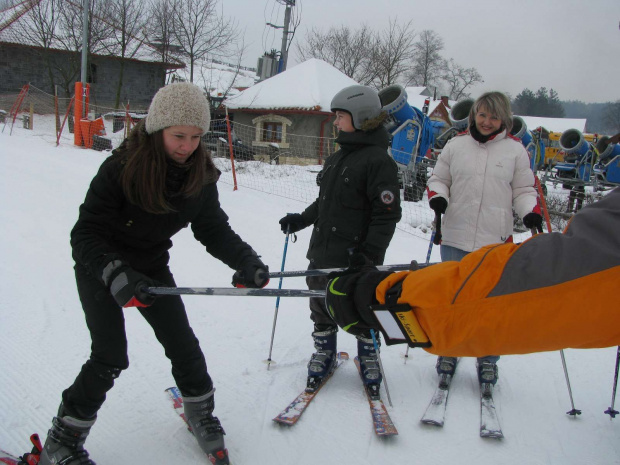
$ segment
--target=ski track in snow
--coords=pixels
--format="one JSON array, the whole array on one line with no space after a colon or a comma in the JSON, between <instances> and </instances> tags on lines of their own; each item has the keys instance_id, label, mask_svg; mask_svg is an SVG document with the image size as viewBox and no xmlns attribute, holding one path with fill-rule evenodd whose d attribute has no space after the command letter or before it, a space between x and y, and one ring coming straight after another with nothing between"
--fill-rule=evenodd
<instances>
[{"instance_id":1,"label":"ski track in snow","mask_svg":"<svg viewBox=\"0 0 620 465\"><path fill-rule=\"evenodd\" d=\"M435 357L419 349L410 350L406 365L403 358L405 346L383 347L382 357L394 407L387 407L400 435L386 440L374 435L368 404L352 359L340 368L293 428L284 428L271 421L304 388L308 358L313 351L309 313L306 299L281 298L272 357L278 364L266 367L276 299L187 296L184 300L192 326L202 345L216 388L216 413L223 423L231 459L235 465L277 465L409 463L444 463L485 465L620 464L620 421L602 413L610 406L616 348L565 351L575 404L584 414L574 419L565 414L571 407L559 352L503 357L499 363L500 377L493 400L506 438L498 442L479 438L479 394L474 359L462 359L452 384L444 428L427 428L419 421L436 387ZM75 148L66 137L60 147L30 131L15 127L12 136L0 132L0 177L2 240L0 244L0 331L0 447L18 455L30 449L29 434L37 432L44 438L59 404L61 393L74 379L88 355L90 344L74 282L69 235L90 181L107 154ZM149 327L136 311L125 311L131 365L116 382L85 445L98 465L205 463L205 459L180 418L174 412L163 390L173 384L169 363ZM261 254L273 271L280 270L284 240L277 221L286 213L303 211L304 203L248 189L233 191L230 185L221 184L220 199L234 229ZM232 270L206 254L187 229L175 236L170 266L180 286L230 286ZM425 259L429 242L397 230L387 254L386 263ZM305 256L310 230L298 232L298 243L289 243L286 270L306 269ZM355 356L355 338L340 331L338 349ZM303 278L284 279L283 288L306 288ZM438 249L434 247L432 261L439 261ZM276 288L279 280L272 280L268 287ZM46 124L38 119L34 130Z\"/></svg>"}]
</instances>

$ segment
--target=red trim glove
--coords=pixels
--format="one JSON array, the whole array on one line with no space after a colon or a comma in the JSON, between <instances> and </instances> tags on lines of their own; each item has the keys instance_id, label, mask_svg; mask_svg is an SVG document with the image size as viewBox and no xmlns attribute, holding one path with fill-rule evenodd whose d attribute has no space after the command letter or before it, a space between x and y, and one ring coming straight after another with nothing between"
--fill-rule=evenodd
<instances>
[{"instance_id":1,"label":"red trim glove","mask_svg":"<svg viewBox=\"0 0 620 465\"><path fill-rule=\"evenodd\" d=\"M232 286L239 288L264 288L269 282L269 269L260 259L257 255L253 255L243 262L240 269L235 272L232 279Z\"/></svg>"},{"instance_id":2,"label":"red trim glove","mask_svg":"<svg viewBox=\"0 0 620 465\"><path fill-rule=\"evenodd\" d=\"M124 307L147 307L151 305L155 302L156 296L149 294L146 289L156 285L156 282L150 278L138 272L120 260L113 260L106 265L103 271L102 280L119 306Z\"/></svg>"}]
</instances>

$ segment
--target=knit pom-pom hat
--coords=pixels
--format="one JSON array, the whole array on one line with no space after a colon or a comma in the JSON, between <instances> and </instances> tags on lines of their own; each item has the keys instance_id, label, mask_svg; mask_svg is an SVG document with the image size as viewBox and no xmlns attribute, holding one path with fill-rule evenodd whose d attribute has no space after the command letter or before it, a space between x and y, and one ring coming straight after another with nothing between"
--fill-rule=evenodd
<instances>
[{"instance_id":1,"label":"knit pom-pom hat","mask_svg":"<svg viewBox=\"0 0 620 465\"><path fill-rule=\"evenodd\" d=\"M209 130L210 118L210 109L208 101L200 88L192 83L178 82L161 88L154 96L148 111L145 124L146 132L150 134L162 129L172 126L195 126L201 129L203 134Z\"/></svg>"}]
</instances>

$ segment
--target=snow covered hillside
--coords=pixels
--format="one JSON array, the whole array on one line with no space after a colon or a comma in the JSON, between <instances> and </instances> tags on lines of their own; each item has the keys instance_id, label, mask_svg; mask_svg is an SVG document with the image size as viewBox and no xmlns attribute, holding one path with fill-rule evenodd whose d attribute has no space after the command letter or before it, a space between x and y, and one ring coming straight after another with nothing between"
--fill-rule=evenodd
<instances>
[{"instance_id":1,"label":"snow covered hillside","mask_svg":"<svg viewBox=\"0 0 620 465\"><path fill-rule=\"evenodd\" d=\"M506 437L502 441L479 438L479 402L474 359L462 359L452 386L445 425L442 430L419 422L436 386L435 357L419 349L411 350L405 365L405 346L383 347L382 358L394 406L388 410L401 434L386 441L374 435L367 401L352 359L341 367L294 428L280 427L271 421L304 387L307 361L313 349L307 300L300 298L281 298L272 357L278 362L269 371L263 362L268 356L275 305L274 298L189 296L184 299L194 331L199 338L216 386L216 411L227 433L226 440L234 465L261 465L470 464L475 465L620 464L620 416L613 420L603 413L610 405L616 349L565 351L575 404L584 413L575 419L565 414L571 406L559 352L504 357L499 361L500 378L495 393L496 408ZM0 177L2 238L0 252L0 448L18 454L30 449L28 436L35 431L44 437L58 406L62 390L69 386L88 356L90 341L77 294L68 237L91 179L107 154L75 147L67 137L59 145L39 133L15 127L11 136L8 127L0 135ZM165 396L164 390L173 384L169 363L148 325L134 309L125 310L131 367L121 375L99 414L86 445L97 465L206 463L204 456ZM231 185L219 184L221 201L233 228L260 253L272 270L280 270L284 240L277 221L288 212L302 211L303 203L249 189L232 190ZM187 229L175 236L170 265L179 285L229 287L233 271L207 254ZM398 230L387 253L386 263L425 261L428 242ZM305 269L309 229L299 233L297 243L289 243L286 270ZM340 332L339 349L355 354L355 338ZM284 288L305 288L304 279L285 279ZM433 249L432 261L440 261L437 248ZM268 287L278 287L276 279Z\"/></svg>"}]
</instances>

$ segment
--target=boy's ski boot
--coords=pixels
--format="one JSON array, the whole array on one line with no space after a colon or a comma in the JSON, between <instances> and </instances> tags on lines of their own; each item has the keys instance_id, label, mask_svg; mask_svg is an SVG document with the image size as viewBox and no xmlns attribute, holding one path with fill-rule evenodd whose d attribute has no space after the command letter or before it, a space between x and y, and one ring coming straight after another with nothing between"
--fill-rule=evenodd
<instances>
[{"instance_id":1,"label":"boy's ski boot","mask_svg":"<svg viewBox=\"0 0 620 465\"><path fill-rule=\"evenodd\" d=\"M380 384L382 380L382 377L378 361L378 356L376 352L372 338L366 338L361 336L357 336L358 358L360 363L362 378L366 389L371 399L376 400L380 400ZM377 343L380 347L380 341L377 337Z\"/></svg>"},{"instance_id":2,"label":"boy's ski boot","mask_svg":"<svg viewBox=\"0 0 620 465\"><path fill-rule=\"evenodd\" d=\"M61 402L57 417L53 417L52 428L48 431L48 435L40 455L40 460L38 465L52 465L56 464L69 465L95 465L95 462L89 459L89 455L83 446L93 424L95 423L96 417L90 420L79 419L74 417L68 416Z\"/></svg>"},{"instance_id":3,"label":"boy's ski boot","mask_svg":"<svg viewBox=\"0 0 620 465\"><path fill-rule=\"evenodd\" d=\"M214 404L214 393L215 389L210 389L212 390L202 396L190 397L183 396L183 402L185 417L199 445L213 465L229 465L228 451L225 447L224 440L225 433L217 417L213 416Z\"/></svg>"},{"instance_id":4,"label":"boy's ski boot","mask_svg":"<svg viewBox=\"0 0 620 465\"><path fill-rule=\"evenodd\" d=\"M324 380L333 370L335 366L337 339L337 327L332 327L322 331L314 331L312 334L316 351L312 356L308 364L308 374L306 392L315 392L322 384Z\"/></svg>"}]
</instances>

